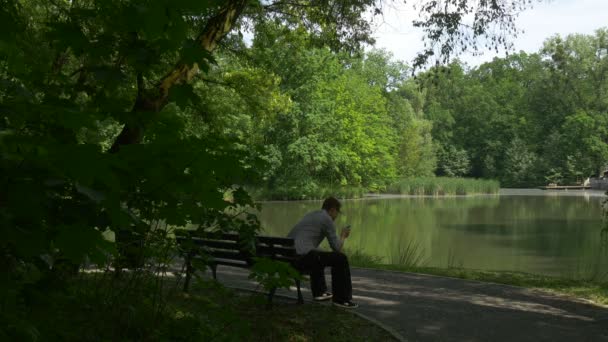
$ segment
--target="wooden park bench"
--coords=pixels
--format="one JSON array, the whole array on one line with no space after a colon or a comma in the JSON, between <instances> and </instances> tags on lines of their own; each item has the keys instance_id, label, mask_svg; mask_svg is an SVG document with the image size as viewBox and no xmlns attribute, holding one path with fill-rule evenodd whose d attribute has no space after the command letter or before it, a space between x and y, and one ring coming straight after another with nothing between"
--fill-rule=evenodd
<instances>
[{"instance_id":1,"label":"wooden park bench","mask_svg":"<svg viewBox=\"0 0 608 342\"><path fill-rule=\"evenodd\" d=\"M254 258L268 258L274 260L286 262L293 266L297 258L293 239L280 237L256 236L253 248L247 248L238 234L234 233L199 232L193 233L182 231L176 234L176 239L184 257L186 268L186 276L183 290L187 292L192 275L196 270L192 265L192 260L201 259L211 269L213 277L217 281L217 267L221 265L248 269L254 265ZM301 279L294 279L298 295L298 304L304 303L301 291ZM268 302L271 303L276 290L274 287L268 294ZM299 274L307 274L309 273L298 269Z\"/></svg>"}]
</instances>

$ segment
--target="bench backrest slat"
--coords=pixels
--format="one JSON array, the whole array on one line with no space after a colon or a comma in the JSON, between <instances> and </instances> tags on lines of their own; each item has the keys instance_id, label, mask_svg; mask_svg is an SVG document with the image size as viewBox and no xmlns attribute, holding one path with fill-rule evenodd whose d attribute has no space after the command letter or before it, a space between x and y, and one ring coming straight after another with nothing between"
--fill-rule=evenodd
<instances>
[{"instance_id":1,"label":"bench backrest slat","mask_svg":"<svg viewBox=\"0 0 608 342\"><path fill-rule=\"evenodd\" d=\"M197 235L193 235L202 238L217 240L235 241L239 241L241 240L239 235L235 233L228 233L220 232L222 233L214 232L204 232L201 236Z\"/></svg>"},{"instance_id":2,"label":"bench backrest slat","mask_svg":"<svg viewBox=\"0 0 608 342\"><path fill-rule=\"evenodd\" d=\"M286 262L293 262L297 257L294 245L294 240L290 238L262 236L255 236L255 255L248 252L241 242L242 241L238 234L234 233L195 232L187 231L176 232L176 240L182 246L190 243L202 252L216 259L236 260L245 262L248 265L253 264L252 257L265 257ZM196 250L191 250L193 256L197 254Z\"/></svg>"}]
</instances>

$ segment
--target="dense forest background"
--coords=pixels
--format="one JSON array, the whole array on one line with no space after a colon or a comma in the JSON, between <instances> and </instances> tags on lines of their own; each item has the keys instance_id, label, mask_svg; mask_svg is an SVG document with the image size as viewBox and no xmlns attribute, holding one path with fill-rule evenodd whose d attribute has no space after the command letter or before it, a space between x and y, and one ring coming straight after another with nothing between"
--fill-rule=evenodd
<instances>
[{"instance_id":1,"label":"dense forest background","mask_svg":"<svg viewBox=\"0 0 608 342\"><path fill-rule=\"evenodd\" d=\"M214 94L203 99L201 111L221 134L243 144L245 150L256 150L256 156L267 163L263 176L263 185L278 192L294 189L312 193L319 187L342 185L361 186L379 190L399 177L439 176L489 178L499 180L504 187L529 187L549 183L570 184L600 173L608 160L608 30L600 29L593 35L550 36L536 54L518 53L472 68L458 61L413 74L405 62L393 60L387 52L376 50L335 53L328 48L316 47L310 35L302 31L289 31L280 25L258 25L251 45L235 40L239 55L224 51L210 75L194 87L201 94Z\"/></svg>"}]
</instances>

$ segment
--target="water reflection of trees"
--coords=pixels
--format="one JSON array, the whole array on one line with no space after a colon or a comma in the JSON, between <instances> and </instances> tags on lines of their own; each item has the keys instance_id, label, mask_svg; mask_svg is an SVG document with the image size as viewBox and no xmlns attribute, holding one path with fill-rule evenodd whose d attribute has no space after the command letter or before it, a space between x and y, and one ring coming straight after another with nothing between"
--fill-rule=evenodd
<instances>
[{"instance_id":1,"label":"water reflection of trees","mask_svg":"<svg viewBox=\"0 0 608 342\"><path fill-rule=\"evenodd\" d=\"M562 272L589 273L580 271L587 268L596 269L602 265L592 266L596 258L603 262L608 258L597 258L600 248L600 241L597 234L601 231L600 220L602 214L600 198L587 198L568 196L479 196L479 197L371 199L344 201L342 213L337 222L338 227L348 224L353 224L353 232L347 243L348 248L359 250L363 253L379 257L386 262L403 259L409 245L423 253L430 266L445 267L451 259L470 268L484 268L556 273ZM306 212L320 208L321 201L265 203L260 217L268 235L285 235L289 230ZM605 233L601 241L608 239Z\"/></svg>"}]
</instances>

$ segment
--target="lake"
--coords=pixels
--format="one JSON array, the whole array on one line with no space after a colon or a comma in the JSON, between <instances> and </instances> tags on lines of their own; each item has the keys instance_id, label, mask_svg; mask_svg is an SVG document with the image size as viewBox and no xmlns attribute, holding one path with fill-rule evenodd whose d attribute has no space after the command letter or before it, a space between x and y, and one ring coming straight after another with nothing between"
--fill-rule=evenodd
<instances>
[{"instance_id":1,"label":"lake","mask_svg":"<svg viewBox=\"0 0 608 342\"><path fill-rule=\"evenodd\" d=\"M601 204L605 194L601 191L555 191L502 189L498 195L438 197L384 196L342 201L342 212L336 222L338 227L352 224L352 232L345 245L348 250L357 251L380 258L385 263L399 263L408 247L424 258L421 266L442 267L458 267L487 270L516 271L580 278L607 271L608 258L601 240L602 215ZM295 202L264 202L260 216L265 235L286 235L290 229L305 213L320 208L322 201L299 201Z\"/></svg>"}]
</instances>

